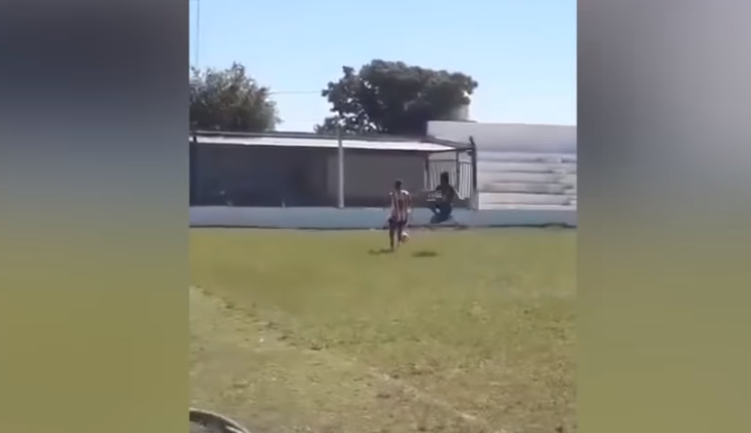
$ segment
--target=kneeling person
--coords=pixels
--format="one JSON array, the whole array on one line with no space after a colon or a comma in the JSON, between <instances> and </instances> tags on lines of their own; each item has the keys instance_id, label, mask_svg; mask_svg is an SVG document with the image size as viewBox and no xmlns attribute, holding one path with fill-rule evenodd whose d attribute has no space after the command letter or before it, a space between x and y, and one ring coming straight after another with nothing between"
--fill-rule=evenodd
<instances>
[{"instance_id":1,"label":"kneeling person","mask_svg":"<svg viewBox=\"0 0 751 433\"><path fill-rule=\"evenodd\" d=\"M457 195L455 188L450 184L450 180L448 172L443 172L440 176L440 182L435 191L438 195L438 197L431 208L434 214L430 223L437 224L445 222L451 219L453 208L453 203Z\"/></svg>"}]
</instances>

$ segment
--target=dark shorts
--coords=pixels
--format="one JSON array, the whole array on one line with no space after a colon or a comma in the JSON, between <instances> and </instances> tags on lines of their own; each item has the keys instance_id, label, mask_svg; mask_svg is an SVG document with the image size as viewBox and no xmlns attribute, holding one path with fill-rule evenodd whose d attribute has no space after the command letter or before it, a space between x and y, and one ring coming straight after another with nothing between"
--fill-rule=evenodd
<instances>
[{"instance_id":1,"label":"dark shorts","mask_svg":"<svg viewBox=\"0 0 751 433\"><path fill-rule=\"evenodd\" d=\"M400 220L392 217L388 219L389 227L392 230L403 230L406 225L407 221L405 220Z\"/></svg>"},{"instance_id":2,"label":"dark shorts","mask_svg":"<svg viewBox=\"0 0 751 433\"><path fill-rule=\"evenodd\" d=\"M431 220L431 222L435 223L439 223L447 221L451 217L452 211L452 207L450 203L444 203L446 202L440 203L441 202L434 204L433 210L435 214Z\"/></svg>"}]
</instances>

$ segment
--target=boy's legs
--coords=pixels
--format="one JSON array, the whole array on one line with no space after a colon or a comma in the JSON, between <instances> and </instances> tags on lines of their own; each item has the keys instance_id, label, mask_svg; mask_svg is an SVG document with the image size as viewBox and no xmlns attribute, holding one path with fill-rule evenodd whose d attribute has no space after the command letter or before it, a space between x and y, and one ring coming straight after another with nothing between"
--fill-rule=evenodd
<instances>
[{"instance_id":1,"label":"boy's legs","mask_svg":"<svg viewBox=\"0 0 751 433\"><path fill-rule=\"evenodd\" d=\"M398 222L397 223L397 240L400 244L401 243L403 239L404 230L406 225L406 221L400 221Z\"/></svg>"},{"instance_id":2,"label":"boy's legs","mask_svg":"<svg viewBox=\"0 0 751 433\"><path fill-rule=\"evenodd\" d=\"M397 222L394 217L390 217L388 220L389 234L389 239L391 251L395 249L395 237L397 229Z\"/></svg>"}]
</instances>

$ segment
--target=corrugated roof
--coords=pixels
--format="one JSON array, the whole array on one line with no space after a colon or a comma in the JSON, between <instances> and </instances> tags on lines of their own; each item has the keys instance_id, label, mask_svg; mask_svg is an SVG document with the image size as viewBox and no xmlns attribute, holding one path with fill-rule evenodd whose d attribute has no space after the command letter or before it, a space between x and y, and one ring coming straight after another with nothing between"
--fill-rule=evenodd
<instances>
[{"instance_id":1,"label":"corrugated roof","mask_svg":"<svg viewBox=\"0 0 751 433\"><path fill-rule=\"evenodd\" d=\"M321 137L294 137L274 136L196 135L196 141L200 144L254 146L276 146L299 147L332 148L337 148L339 144L337 138ZM447 145L418 140L382 139L375 140L344 138L342 144L345 149L355 149L403 151L439 152L456 150L456 147Z\"/></svg>"}]
</instances>

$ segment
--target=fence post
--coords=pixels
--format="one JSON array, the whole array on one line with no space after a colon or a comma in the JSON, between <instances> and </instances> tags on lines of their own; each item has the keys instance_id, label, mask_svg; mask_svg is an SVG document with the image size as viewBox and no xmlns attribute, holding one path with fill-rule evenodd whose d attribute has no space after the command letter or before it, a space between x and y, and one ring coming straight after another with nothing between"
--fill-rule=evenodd
<instances>
[{"instance_id":1,"label":"fence post","mask_svg":"<svg viewBox=\"0 0 751 433\"><path fill-rule=\"evenodd\" d=\"M455 153L455 179L453 183L455 185L460 188L461 188L460 181L461 183L461 156L459 151L457 150Z\"/></svg>"},{"instance_id":2,"label":"fence post","mask_svg":"<svg viewBox=\"0 0 751 433\"><path fill-rule=\"evenodd\" d=\"M473 137L471 135L469 138L470 145L471 159L471 170L472 168L471 176L472 186L471 184L472 202L472 210L479 210L479 203L478 180L478 165L477 146Z\"/></svg>"},{"instance_id":3,"label":"fence post","mask_svg":"<svg viewBox=\"0 0 751 433\"><path fill-rule=\"evenodd\" d=\"M338 192L337 196L338 200L337 204L338 208L343 209L345 206L345 176L343 139L342 134L341 126L337 121L337 130L338 152L338 159L337 163L338 173Z\"/></svg>"},{"instance_id":4,"label":"fence post","mask_svg":"<svg viewBox=\"0 0 751 433\"><path fill-rule=\"evenodd\" d=\"M196 204L198 200L199 194L198 195L199 187L198 162L197 135L195 131L191 131L191 135L189 143L189 205L192 206Z\"/></svg>"}]
</instances>

